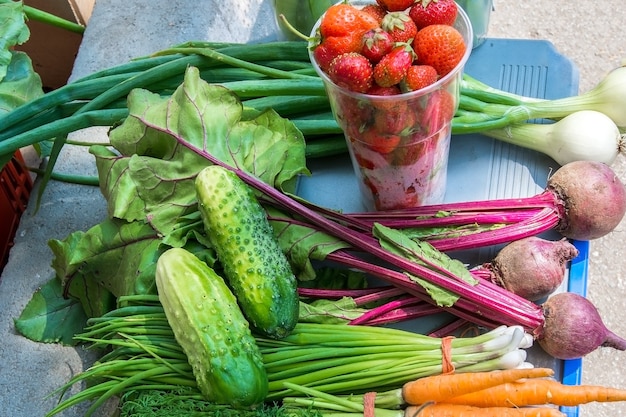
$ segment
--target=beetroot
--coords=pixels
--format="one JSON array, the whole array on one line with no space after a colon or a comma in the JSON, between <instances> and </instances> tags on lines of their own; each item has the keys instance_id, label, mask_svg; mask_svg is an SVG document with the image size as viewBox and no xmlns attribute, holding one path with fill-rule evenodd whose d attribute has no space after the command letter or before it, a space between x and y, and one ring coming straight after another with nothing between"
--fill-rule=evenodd
<instances>
[{"instance_id":1,"label":"beetroot","mask_svg":"<svg viewBox=\"0 0 626 417\"><path fill-rule=\"evenodd\" d=\"M547 189L556 194L564 204L565 215L563 216L556 229L563 235L572 239L583 240L592 240L606 235L616 227L626 213L626 188L608 165L598 162L578 161L567 164L567 169L558 169L548 181Z\"/></svg>"},{"instance_id":2,"label":"beetroot","mask_svg":"<svg viewBox=\"0 0 626 417\"><path fill-rule=\"evenodd\" d=\"M552 241L533 236L508 243L487 266L491 271L493 281L510 291L528 300L537 301L551 294L560 286L564 279L567 263L578 255L578 251L575 246L565 239Z\"/></svg>"},{"instance_id":3,"label":"beetroot","mask_svg":"<svg viewBox=\"0 0 626 417\"><path fill-rule=\"evenodd\" d=\"M549 354L558 359L573 359L582 357L602 346L614 348L618 350L626 350L626 340L608 330L594 305L584 297L575 293L565 292L552 295L542 306L545 323L537 339L541 347Z\"/></svg>"},{"instance_id":4,"label":"beetroot","mask_svg":"<svg viewBox=\"0 0 626 417\"><path fill-rule=\"evenodd\" d=\"M327 213L337 220L361 231L368 231L375 222L389 227L406 230L427 241L441 251L457 251L507 243L530 236L535 236L554 229L565 237L577 240L592 240L610 233L620 222L626 213L626 187L607 164L590 161L576 161L562 166L549 178L546 188L539 194L529 197L448 203L415 207L401 210L347 214ZM429 236L428 231L434 231Z\"/></svg>"}]
</instances>

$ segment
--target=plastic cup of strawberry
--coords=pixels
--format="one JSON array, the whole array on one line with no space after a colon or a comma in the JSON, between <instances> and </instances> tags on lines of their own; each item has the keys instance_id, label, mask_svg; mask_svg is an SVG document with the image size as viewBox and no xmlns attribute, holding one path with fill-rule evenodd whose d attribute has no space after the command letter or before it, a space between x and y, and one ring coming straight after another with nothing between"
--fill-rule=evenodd
<instances>
[{"instance_id":1,"label":"plastic cup of strawberry","mask_svg":"<svg viewBox=\"0 0 626 417\"><path fill-rule=\"evenodd\" d=\"M412 33L406 19L410 19L410 8L392 11L380 9L382 3L388 1L397 4L403 0L380 0L380 5L375 1L360 0L352 2L340 9L332 10L333 6L319 19L312 31L309 51L311 62L324 82L334 116L344 133L366 210L387 210L441 203L445 196L452 119L458 106L460 84L464 66L471 52L473 35L470 21L462 9L457 7L453 22L428 25ZM362 18L366 6L372 11L372 5L378 5L379 17L375 21L368 17ZM389 34L400 26L408 33L393 33L393 46L384 46ZM431 67L437 72L433 80L432 69L415 69L415 75L410 75L414 66ZM378 50L375 42L382 42ZM413 36L407 40L401 36Z\"/></svg>"}]
</instances>

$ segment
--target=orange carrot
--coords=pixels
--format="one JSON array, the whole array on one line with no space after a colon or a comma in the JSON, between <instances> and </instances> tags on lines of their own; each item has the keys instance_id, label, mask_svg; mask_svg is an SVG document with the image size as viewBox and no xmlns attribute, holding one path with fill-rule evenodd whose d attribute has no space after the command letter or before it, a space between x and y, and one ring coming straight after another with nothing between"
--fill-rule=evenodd
<instances>
[{"instance_id":1,"label":"orange carrot","mask_svg":"<svg viewBox=\"0 0 626 417\"><path fill-rule=\"evenodd\" d=\"M607 402L626 401L626 390L619 389L602 386L582 385L570 386L551 379L530 379L526 380L508 383L445 400L447 403L462 404L483 407L491 407L495 406L506 407L522 407L532 405L540 405L551 404L561 406L576 406L591 402Z\"/></svg>"},{"instance_id":2,"label":"orange carrot","mask_svg":"<svg viewBox=\"0 0 626 417\"><path fill-rule=\"evenodd\" d=\"M565 415L556 408L544 407L515 408L501 407L491 407L483 408L464 405L452 404L439 403L422 406L410 406L405 410L404 417L565 417Z\"/></svg>"},{"instance_id":3,"label":"orange carrot","mask_svg":"<svg viewBox=\"0 0 626 417\"><path fill-rule=\"evenodd\" d=\"M413 405L417 405L429 402L441 402L447 399L492 387L505 383L527 378L540 378L554 375L554 370L547 368L526 368L524 369L512 369L471 373L449 374L443 374L420 378L402 385L402 397L406 404Z\"/></svg>"}]
</instances>

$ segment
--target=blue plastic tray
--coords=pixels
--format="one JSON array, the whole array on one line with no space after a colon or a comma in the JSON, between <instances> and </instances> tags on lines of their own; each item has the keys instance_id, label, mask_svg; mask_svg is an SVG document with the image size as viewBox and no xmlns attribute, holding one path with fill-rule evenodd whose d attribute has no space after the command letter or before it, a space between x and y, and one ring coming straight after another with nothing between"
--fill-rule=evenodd
<instances>
[{"instance_id":1,"label":"blue plastic tray","mask_svg":"<svg viewBox=\"0 0 626 417\"><path fill-rule=\"evenodd\" d=\"M446 202L533 196L544 190L550 173L559 167L552 159L542 154L514 146L479 135L459 135L452 138L449 160L447 189L445 198ZM482 45L473 50L465 69L466 73L491 86L527 96L551 99L578 94L578 71L570 60L557 52L550 42L538 40L494 39L488 38ZM299 183L298 194L308 200L327 207L348 212L363 211L356 178L348 157L340 156L331 160L313 161L309 165L313 176L302 178ZM545 353L536 345L529 353L532 362L537 366L548 366L554 369L557 377L565 384L580 385L582 360L557 361ZM586 296L587 269L589 248L587 242L574 242L580 253L570 266L567 279L562 288ZM477 262L483 259L489 260L494 254L492 248L469 254L468 262ZM564 407L560 410L570 417L578 417L578 407Z\"/></svg>"}]
</instances>

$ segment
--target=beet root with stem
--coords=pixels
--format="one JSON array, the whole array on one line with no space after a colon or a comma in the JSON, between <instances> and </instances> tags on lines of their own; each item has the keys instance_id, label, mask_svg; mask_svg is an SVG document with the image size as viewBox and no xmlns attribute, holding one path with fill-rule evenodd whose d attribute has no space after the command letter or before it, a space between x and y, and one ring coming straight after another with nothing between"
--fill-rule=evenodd
<instances>
[{"instance_id":1,"label":"beet root with stem","mask_svg":"<svg viewBox=\"0 0 626 417\"><path fill-rule=\"evenodd\" d=\"M530 301L536 301L544 298L551 294L560 286L564 279L567 263L577 256L579 252L574 245L566 239L554 241L532 236L508 243L492 261L489 267L492 273L492 281L512 292Z\"/></svg>"},{"instance_id":2,"label":"beet root with stem","mask_svg":"<svg viewBox=\"0 0 626 417\"><path fill-rule=\"evenodd\" d=\"M564 236L578 240L592 240L603 236L614 230L626 213L626 188L610 167L603 163L587 161L577 161L569 163L555 172L553 176L548 180L547 188L560 198L563 203L565 213L556 229Z\"/></svg>"},{"instance_id":3,"label":"beet root with stem","mask_svg":"<svg viewBox=\"0 0 626 417\"><path fill-rule=\"evenodd\" d=\"M542 306L545 322L541 332L537 337L537 341L544 351L555 358L564 360L581 358L600 347L608 347L620 350L626 350L626 340L615 334L607 328L595 306L587 299L581 295L569 291L552 295Z\"/></svg>"}]
</instances>

